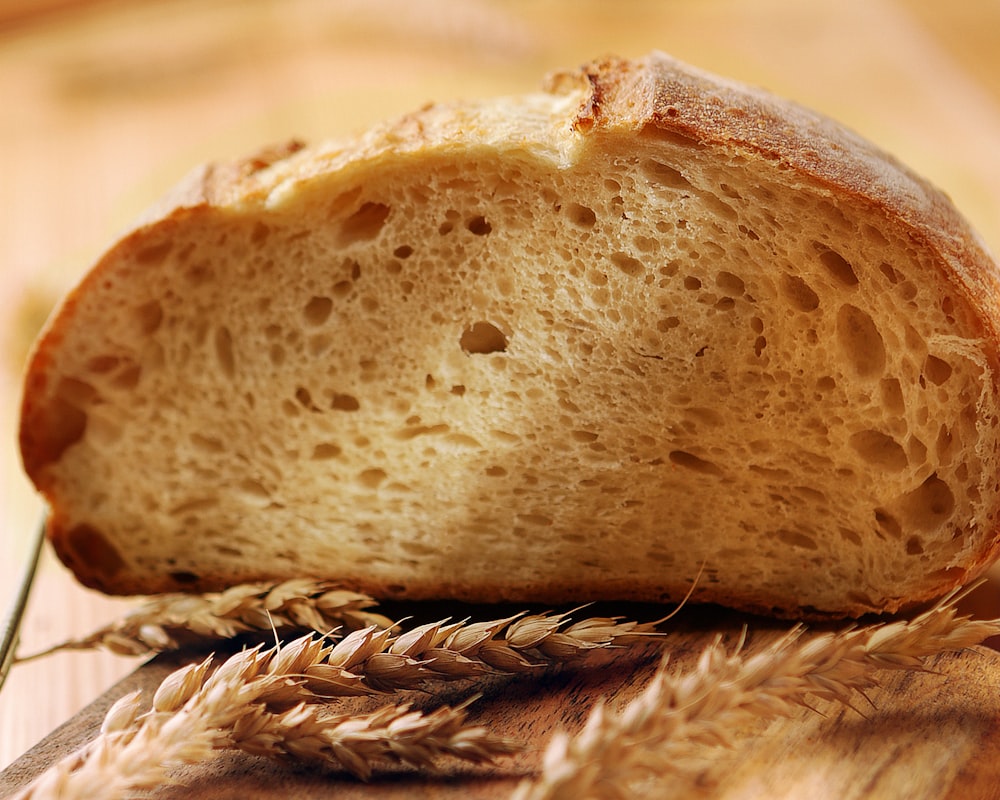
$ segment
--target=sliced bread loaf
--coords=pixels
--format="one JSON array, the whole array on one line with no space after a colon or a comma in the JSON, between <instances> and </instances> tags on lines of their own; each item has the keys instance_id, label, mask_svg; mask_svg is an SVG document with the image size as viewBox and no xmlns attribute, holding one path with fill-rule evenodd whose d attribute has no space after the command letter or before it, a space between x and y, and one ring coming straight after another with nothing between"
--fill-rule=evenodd
<instances>
[{"instance_id":1,"label":"sliced bread loaf","mask_svg":"<svg viewBox=\"0 0 1000 800\"><path fill-rule=\"evenodd\" d=\"M498 601L677 600L698 580L694 598L770 613L856 615L929 599L979 574L995 555L998 510L997 266L945 196L872 145L821 115L654 54L640 61L605 60L551 78L544 92L523 97L426 108L350 142L277 149L237 163L205 167L105 254L58 311L38 344L26 378L21 436L24 465L51 506L50 537L59 555L86 585L116 593L214 589L252 579L322 576L380 596Z\"/></svg>"}]
</instances>

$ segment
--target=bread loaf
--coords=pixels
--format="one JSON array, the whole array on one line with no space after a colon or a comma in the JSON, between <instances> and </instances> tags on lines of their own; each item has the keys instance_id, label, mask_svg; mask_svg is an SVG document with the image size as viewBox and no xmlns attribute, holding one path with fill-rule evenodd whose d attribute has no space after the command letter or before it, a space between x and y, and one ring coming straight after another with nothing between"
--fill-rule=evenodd
<instances>
[{"instance_id":1,"label":"bread loaf","mask_svg":"<svg viewBox=\"0 0 1000 800\"><path fill-rule=\"evenodd\" d=\"M113 593L208 590L248 580L316 576L388 597L503 601L678 600L698 578L694 599L782 615L847 615L891 611L938 595L980 573L995 555L998 510L997 265L945 196L892 158L828 118L654 53L642 60L605 59L549 78L544 91L523 97L431 106L348 142L273 149L247 160L202 168L104 255L62 305L41 338L27 372L20 437L25 468L50 505L49 534L57 552L83 583Z\"/></svg>"}]
</instances>

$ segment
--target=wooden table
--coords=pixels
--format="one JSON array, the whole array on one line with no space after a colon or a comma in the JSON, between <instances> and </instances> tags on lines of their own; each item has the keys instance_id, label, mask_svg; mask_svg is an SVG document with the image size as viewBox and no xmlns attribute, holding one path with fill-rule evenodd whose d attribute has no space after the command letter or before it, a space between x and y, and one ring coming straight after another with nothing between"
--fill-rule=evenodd
<instances>
[{"instance_id":1,"label":"wooden table","mask_svg":"<svg viewBox=\"0 0 1000 800\"><path fill-rule=\"evenodd\" d=\"M29 342L57 296L73 282L116 232L195 163L252 151L263 142L297 136L312 140L348 133L431 100L532 90L545 72L609 52L631 55L658 48L717 72L760 84L838 117L889 149L947 190L995 252L1000 252L1000 73L1000 5L990 0L944 3L933 0L848 0L838 3L802 3L797 0L592 3L469 0L462 2L262 0L253 3L152 0L140 4L94 0L76 5L68 2L8 4L24 13L0 21L0 430L0 569L0 602L5 605L41 507L21 473L14 446L20 373ZM17 668L0 697L0 767L7 765L136 666L133 662L101 654L62 655ZM25 651L83 632L115 615L128 604L83 590L46 556L25 626ZM972 680L980 687L993 687L993 661L983 661Z\"/></svg>"}]
</instances>

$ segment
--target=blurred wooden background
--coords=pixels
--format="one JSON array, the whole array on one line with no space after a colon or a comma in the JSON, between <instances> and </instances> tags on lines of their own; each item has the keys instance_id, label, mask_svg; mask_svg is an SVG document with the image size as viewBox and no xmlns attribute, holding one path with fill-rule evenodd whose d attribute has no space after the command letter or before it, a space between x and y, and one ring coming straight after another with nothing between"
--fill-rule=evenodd
<instances>
[{"instance_id":1,"label":"blurred wooden background","mask_svg":"<svg viewBox=\"0 0 1000 800\"><path fill-rule=\"evenodd\" d=\"M8 604L40 506L20 470L15 439L21 371L30 342L55 300L84 271L117 231L198 162L248 153L264 143L294 136L311 140L344 135L432 100L532 91L546 72L609 53L635 56L657 48L710 70L759 84L837 117L885 147L947 190L996 254L1000 245L1000 0L842 0L836 3L805 3L800 0L574 0L253 0L144 0L0 0L0 609ZM135 662L100 654L61 655L15 669L0 697L0 769L135 666ZM83 590L46 553L23 631L24 652L79 634L118 614L128 604ZM1000 603L983 594L986 613L1000 614Z\"/></svg>"}]
</instances>

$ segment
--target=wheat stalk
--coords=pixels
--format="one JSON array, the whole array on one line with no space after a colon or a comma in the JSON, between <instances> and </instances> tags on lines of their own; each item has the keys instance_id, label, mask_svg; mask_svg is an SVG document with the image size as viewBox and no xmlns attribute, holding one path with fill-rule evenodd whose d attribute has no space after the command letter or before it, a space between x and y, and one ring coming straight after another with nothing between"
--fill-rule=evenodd
<instances>
[{"instance_id":1,"label":"wheat stalk","mask_svg":"<svg viewBox=\"0 0 1000 800\"><path fill-rule=\"evenodd\" d=\"M431 770L438 756L449 755L480 763L515 751L515 743L466 724L465 704L456 708L442 707L426 715L402 705L355 718L332 714L314 706L317 698L306 686L305 672L328 657L331 647L309 635L267 651L258 647L233 655L212 672L212 657L169 674L155 692L150 712L141 714L138 692L122 697L107 713L100 734L91 744L56 764L16 796L19 800L110 798L122 797L135 790L151 788L168 780L171 767L204 761L219 749L238 747L258 754L291 756L343 767L365 778L378 761L392 761Z\"/></svg>"},{"instance_id":2,"label":"wheat stalk","mask_svg":"<svg viewBox=\"0 0 1000 800\"><path fill-rule=\"evenodd\" d=\"M147 601L117 621L101 628L84 637L66 641L17 660L26 661L59 651L103 648L121 655L144 655L174 649L201 639L223 639L254 631L281 634L309 631L327 634L336 629L353 630L371 626L391 627L392 623L388 618L368 610L378 602L369 596L341 589L329 582L304 579L296 579L278 583L254 583L237 585L223 592L204 594L167 594Z\"/></svg>"},{"instance_id":3,"label":"wheat stalk","mask_svg":"<svg viewBox=\"0 0 1000 800\"><path fill-rule=\"evenodd\" d=\"M637 779L676 772L686 757L702 748L727 743L727 732L744 719L766 719L788 715L815 699L835 700L850 705L854 697L877 684L876 671L883 669L921 670L927 657L972 646L1000 633L1000 620L981 621L957 614L954 595L910 621L901 621L803 637L804 629L799 625L771 646L750 656L742 652L743 640L734 652L728 653L719 637L703 651L694 670L686 674L670 674L665 661L643 693L618 713L599 703L578 736L555 735L544 753L542 774L533 782L522 784L515 793L515 800L577 800L581 798L619 798L630 796L626 788Z\"/></svg>"}]
</instances>

